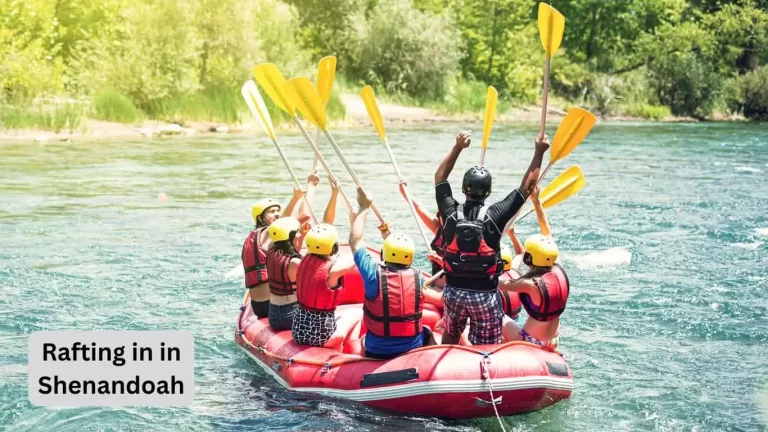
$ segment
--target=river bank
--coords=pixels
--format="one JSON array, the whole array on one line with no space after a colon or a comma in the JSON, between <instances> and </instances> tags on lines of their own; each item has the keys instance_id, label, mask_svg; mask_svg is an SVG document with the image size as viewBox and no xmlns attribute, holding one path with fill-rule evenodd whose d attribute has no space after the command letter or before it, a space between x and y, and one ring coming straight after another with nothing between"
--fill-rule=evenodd
<instances>
[{"instance_id":1,"label":"river bank","mask_svg":"<svg viewBox=\"0 0 768 432\"><path fill-rule=\"evenodd\" d=\"M79 127L57 132L41 129L0 129L0 141L32 141L40 143L51 141L67 141L81 139L108 139L143 136L147 138L178 135L187 136L222 133L261 133L260 125L248 115L244 115L244 121L237 124L228 124L206 121L190 121L179 124L153 120L148 120L138 124L133 124L86 119ZM453 123L481 121L483 113L445 114L432 109L387 103L379 103L379 107L386 124ZM354 94L342 94L341 100L345 107L346 114L344 119L331 121L331 127L338 129L354 129L370 126L370 121L365 107L359 96ZM540 119L540 106L528 105L520 107L515 107L497 115L496 122L501 124L524 123L537 123ZM548 122L559 122L566 114L564 107L551 103L548 107ZM652 121L646 118L624 115L598 116L600 121L624 121L635 122ZM695 118L673 116L658 121L665 122L698 122ZM744 118L736 116L716 116L711 120L724 121L738 121ZM276 124L277 129L293 127L291 123Z\"/></svg>"}]
</instances>

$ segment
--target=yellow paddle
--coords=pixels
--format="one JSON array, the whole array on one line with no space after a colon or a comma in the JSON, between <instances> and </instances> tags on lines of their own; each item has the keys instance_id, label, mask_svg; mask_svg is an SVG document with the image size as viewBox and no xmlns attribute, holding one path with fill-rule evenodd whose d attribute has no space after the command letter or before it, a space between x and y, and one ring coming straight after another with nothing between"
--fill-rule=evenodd
<instances>
[{"instance_id":1,"label":"yellow paddle","mask_svg":"<svg viewBox=\"0 0 768 432\"><path fill-rule=\"evenodd\" d=\"M358 187L362 188L362 184L349 164L335 140L327 129L327 117L325 108L320 97L308 78L304 77L297 77L289 80L283 85L283 89L298 111L308 120L323 131L342 162ZM385 222L374 203L370 206L374 213L383 225Z\"/></svg>"},{"instance_id":2,"label":"yellow paddle","mask_svg":"<svg viewBox=\"0 0 768 432\"><path fill-rule=\"evenodd\" d=\"M543 83L542 108L539 139L543 139L545 127L547 108L548 88L551 58L558 49L562 41L565 23L565 17L551 6L543 2L539 3L538 16L538 23L541 42L546 53L544 78Z\"/></svg>"},{"instance_id":3,"label":"yellow paddle","mask_svg":"<svg viewBox=\"0 0 768 432\"><path fill-rule=\"evenodd\" d=\"M241 87L241 92L249 108L253 115L258 121L262 128L272 140L292 179L296 188L301 188L299 181L287 159L276 137L270 115L265 105L262 97L255 83L251 79ZM314 222L317 223L318 220L304 190L303 198L309 209Z\"/></svg>"},{"instance_id":4,"label":"yellow paddle","mask_svg":"<svg viewBox=\"0 0 768 432\"><path fill-rule=\"evenodd\" d=\"M386 149L399 181L404 181L388 142L381 114L377 104L373 90L370 86L365 86L361 91L361 96L371 120ZM403 186L407 202L415 220L428 251L431 251L430 243L420 222L414 206L413 201L405 185Z\"/></svg>"},{"instance_id":5,"label":"yellow paddle","mask_svg":"<svg viewBox=\"0 0 768 432\"><path fill-rule=\"evenodd\" d=\"M550 148L550 161L539 179L539 183L548 172L554 163L564 158L580 144L595 124L597 120L596 116L588 111L581 108L571 108L563 119L556 132Z\"/></svg>"},{"instance_id":6,"label":"yellow paddle","mask_svg":"<svg viewBox=\"0 0 768 432\"><path fill-rule=\"evenodd\" d=\"M549 208L569 198L579 192L585 186L586 182L583 173L578 165L574 165L561 174L556 178L545 188L540 193L539 198L541 203L544 208ZM526 213L515 220L517 222L536 210L532 208Z\"/></svg>"},{"instance_id":7,"label":"yellow paddle","mask_svg":"<svg viewBox=\"0 0 768 432\"><path fill-rule=\"evenodd\" d=\"M335 75L337 60L335 56L328 56L321 59L318 65L317 80L316 85L317 91L323 102L324 106L327 106L331 95ZM319 146L321 131L318 127L316 134L315 143ZM317 155L315 155L313 163L313 170L317 169L318 159Z\"/></svg>"},{"instance_id":8,"label":"yellow paddle","mask_svg":"<svg viewBox=\"0 0 768 432\"><path fill-rule=\"evenodd\" d=\"M487 96L484 116L483 131L480 166L484 166L484 158L491 133L496 112L498 97L498 92L493 86L489 86L487 92Z\"/></svg>"},{"instance_id":9,"label":"yellow paddle","mask_svg":"<svg viewBox=\"0 0 768 432\"><path fill-rule=\"evenodd\" d=\"M296 113L296 109L291 101L286 97L283 86L286 81L282 74L275 64L268 63L256 65L253 70L253 74L256 80L261 86L276 105L291 116L298 127L331 180L338 183L338 179L331 170L319 150L316 144L311 138L301 123ZM354 212L351 203L342 189L340 188L340 193L349 211Z\"/></svg>"}]
</instances>

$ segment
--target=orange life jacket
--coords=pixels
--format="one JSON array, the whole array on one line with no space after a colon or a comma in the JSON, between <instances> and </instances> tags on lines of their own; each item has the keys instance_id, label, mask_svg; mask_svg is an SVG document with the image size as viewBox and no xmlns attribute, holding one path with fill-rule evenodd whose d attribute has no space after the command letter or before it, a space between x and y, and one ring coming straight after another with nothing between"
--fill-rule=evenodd
<instances>
[{"instance_id":1,"label":"orange life jacket","mask_svg":"<svg viewBox=\"0 0 768 432\"><path fill-rule=\"evenodd\" d=\"M373 300L365 299L363 307L364 315L363 320L368 332L381 337L416 337L423 331L421 323L424 297L420 275L417 269L410 267L398 270L392 270L381 262L378 267L379 291L377 297Z\"/></svg>"}]
</instances>

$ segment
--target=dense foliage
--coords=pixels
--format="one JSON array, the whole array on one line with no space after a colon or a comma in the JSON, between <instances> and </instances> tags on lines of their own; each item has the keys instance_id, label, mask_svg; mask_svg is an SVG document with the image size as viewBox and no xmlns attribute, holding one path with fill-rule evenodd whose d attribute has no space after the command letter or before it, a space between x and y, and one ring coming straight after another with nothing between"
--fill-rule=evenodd
<instances>
[{"instance_id":1,"label":"dense foliage","mask_svg":"<svg viewBox=\"0 0 768 432\"><path fill-rule=\"evenodd\" d=\"M543 55L536 25L537 1L501 0L0 0L0 127L15 127L38 118L61 127L62 120L49 118L60 110L70 124L85 116L133 123L144 118L238 121L244 108L237 91L253 65L265 61L277 63L286 75L313 73L314 63L325 54L338 56L340 81L356 88L366 82L391 95L456 111L475 111L482 106L485 85L497 86L506 105L535 103L540 96ZM605 114L626 113L655 117L668 113L705 118L716 112L737 112L753 118L766 118L768 107L767 63L768 57L768 0L554 0L552 4L566 16L566 31L561 50L553 60L552 87L555 97Z\"/></svg>"}]
</instances>

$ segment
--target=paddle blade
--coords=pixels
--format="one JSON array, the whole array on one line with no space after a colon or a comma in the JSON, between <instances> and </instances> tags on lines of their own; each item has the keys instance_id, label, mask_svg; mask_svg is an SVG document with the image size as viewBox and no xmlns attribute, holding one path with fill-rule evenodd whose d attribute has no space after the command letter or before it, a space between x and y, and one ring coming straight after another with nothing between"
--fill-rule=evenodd
<instances>
[{"instance_id":1,"label":"paddle blade","mask_svg":"<svg viewBox=\"0 0 768 432\"><path fill-rule=\"evenodd\" d=\"M552 57L560 46L563 37L565 22L565 17L559 12L551 6L543 2L539 3L538 16L538 22L540 38L547 57Z\"/></svg>"},{"instance_id":2,"label":"paddle blade","mask_svg":"<svg viewBox=\"0 0 768 432\"><path fill-rule=\"evenodd\" d=\"M571 108L559 126L551 145L550 154L550 164L562 159L578 146L590 131L596 122L596 116L588 111L581 108Z\"/></svg>"},{"instance_id":3,"label":"paddle blade","mask_svg":"<svg viewBox=\"0 0 768 432\"><path fill-rule=\"evenodd\" d=\"M254 67L252 71L254 78L278 107L292 116L295 114L295 107L284 93L283 86L286 80L276 65L269 63L264 63Z\"/></svg>"},{"instance_id":4,"label":"paddle blade","mask_svg":"<svg viewBox=\"0 0 768 432\"><path fill-rule=\"evenodd\" d=\"M295 106L304 117L316 126L325 131L327 127L327 118L323 102L309 79L305 77L296 77L285 82L283 86L283 90L292 105Z\"/></svg>"},{"instance_id":5,"label":"paddle blade","mask_svg":"<svg viewBox=\"0 0 768 432\"><path fill-rule=\"evenodd\" d=\"M488 87L484 118L483 128L482 147L483 151L487 148L495 117L498 98L498 91L492 86Z\"/></svg>"},{"instance_id":6,"label":"paddle blade","mask_svg":"<svg viewBox=\"0 0 768 432\"><path fill-rule=\"evenodd\" d=\"M249 80L241 87L241 92L252 114L259 122L263 130L274 140L275 136L274 130L269 113L266 107L263 99L254 81Z\"/></svg>"},{"instance_id":7,"label":"paddle blade","mask_svg":"<svg viewBox=\"0 0 768 432\"><path fill-rule=\"evenodd\" d=\"M324 106L328 104L331 95L336 69L337 60L335 56L328 56L323 58L322 58L318 64L318 71L316 88Z\"/></svg>"},{"instance_id":8,"label":"paddle blade","mask_svg":"<svg viewBox=\"0 0 768 432\"><path fill-rule=\"evenodd\" d=\"M384 126L382 117L376 101L372 87L368 85L363 88L360 94L372 122L382 140L386 140L386 132Z\"/></svg>"},{"instance_id":9,"label":"paddle blade","mask_svg":"<svg viewBox=\"0 0 768 432\"><path fill-rule=\"evenodd\" d=\"M583 173L578 165L574 165L554 179L549 185L540 192L539 198L544 208L549 208L569 198L579 192L585 186L586 182Z\"/></svg>"}]
</instances>

